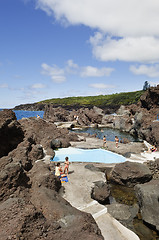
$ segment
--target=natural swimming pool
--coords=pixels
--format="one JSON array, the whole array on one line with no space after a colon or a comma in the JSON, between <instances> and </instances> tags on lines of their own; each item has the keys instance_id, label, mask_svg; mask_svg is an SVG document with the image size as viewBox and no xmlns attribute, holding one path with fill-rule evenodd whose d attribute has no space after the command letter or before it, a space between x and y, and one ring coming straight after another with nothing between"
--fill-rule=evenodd
<instances>
[{"instance_id":1,"label":"natural swimming pool","mask_svg":"<svg viewBox=\"0 0 159 240\"><path fill-rule=\"evenodd\" d=\"M124 139L125 138L126 138L131 142L138 142L139 140L139 139L134 137L128 133L124 132L121 131L117 129L108 128L104 127L102 128L98 128L86 127L88 128L74 129L71 131L78 133L87 133L91 135L92 135L96 134L97 138L102 139L103 139L104 134L106 137L107 141L111 141L115 142L114 141L115 136L118 136L119 140L120 141Z\"/></svg>"},{"instance_id":2,"label":"natural swimming pool","mask_svg":"<svg viewBox=\"0 0 159 240\"><path fill-rule=\"evenodd\" d=\"M72 162L85 162L104 163L118 163L126 161L126 158L121 155L114 153L104 149L81 149L70 147L68 148L62 148L58 150L55 151L55 156L53 159L53 161L58 162L58 161L63 162L65 161L65 156L69 157L69 161Z\"/></svg>"}]
</instances>

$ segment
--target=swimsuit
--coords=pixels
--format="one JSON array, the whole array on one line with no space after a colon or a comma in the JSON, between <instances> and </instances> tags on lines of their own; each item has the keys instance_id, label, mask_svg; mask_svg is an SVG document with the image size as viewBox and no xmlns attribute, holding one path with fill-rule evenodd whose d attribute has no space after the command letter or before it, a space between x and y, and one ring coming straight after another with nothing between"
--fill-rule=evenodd
<instances>
[{"instance_id":1,"label":"swimsuit","mask_svg":"<svg viewBox=\"0 0 159 240\"><path fill-rule=\"evenodd\" d=\"M55 170L55 176L60 176L60 172L59 168L61 167L56 167Z\"/></svg>"}]
</instances>

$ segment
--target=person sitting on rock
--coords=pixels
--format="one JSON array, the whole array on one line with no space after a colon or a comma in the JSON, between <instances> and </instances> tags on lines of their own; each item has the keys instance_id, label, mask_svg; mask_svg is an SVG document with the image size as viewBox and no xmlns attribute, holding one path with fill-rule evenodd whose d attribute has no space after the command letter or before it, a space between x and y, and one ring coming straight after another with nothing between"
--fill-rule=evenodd
<instances>
[{"instance_id":1,"label":"person sitting on rock","mask_svg":"<svg viewBox=\"0 0 159 240\"><path fill-rule=\"evenodd\" d=\"M149 149L147 151L143 151L149 153L157 151L157 148L155 146L151 146L147 148Z\"/></svg>"},{"instance_id":2,"label":"person sitting on rock","mask_svg":"<svg viewBox=\"0 0 159 240\"><path fill-rule=\"evenodd\" d=\"M151 146L153 147L150 147L150 152L154 152L158 150L157 149L155 146Z\"/></svg>"},{"instance_id":3,"label":"person sitting on rock","mask_svg":"<svg viewBox=\"0 0 159 240\"><path fill-rule=\"evenodd\" d=\"M67 175L69 171L69 166L70 162L69 164L69 158L67 156L65 159L64 165L65 164L64 170L64 174L67 170Z\"/></svg>"},{"instance_id":4,"label":"person sitting on rock","mask_svg":"<svg viewBox=\"0 0 159 240\"><path fill-rule=\"evenodd\" d=\"M60 165L60 162L58 162L55 168L55 176L56 176L60 178L65 177L66 176L63 171Z\"/></svg>"}]
</instances>

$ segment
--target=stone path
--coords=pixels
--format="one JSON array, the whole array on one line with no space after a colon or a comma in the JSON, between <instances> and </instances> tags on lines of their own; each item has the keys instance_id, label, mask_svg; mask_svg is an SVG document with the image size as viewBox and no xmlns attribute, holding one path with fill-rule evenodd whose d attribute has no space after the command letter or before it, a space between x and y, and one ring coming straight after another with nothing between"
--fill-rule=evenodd
<instances>
[{"instance_id":1,"label":"stone path","mask_svg":"<svg viewBox=\"0 0 159 240\"><path fill-rule=\"evenodd\" d=\"M70 204L80 210L91 214L95 220L99 227L105 240L139 240L138 236L134 233L125 227L116 220L108 213L107 212L107 208L103 205L100 204L96 201L91 199L91 189L94 185L93 182L102 180L105 181L105 178L104 173L98 171L94 172L84 167L86 165L83 163L74 163L70 165L70 172L71 172L68 176L69 180L67 183L63 183L64 189L65 187L65 192L63 196Z\"/></svg>"}]
</instances>

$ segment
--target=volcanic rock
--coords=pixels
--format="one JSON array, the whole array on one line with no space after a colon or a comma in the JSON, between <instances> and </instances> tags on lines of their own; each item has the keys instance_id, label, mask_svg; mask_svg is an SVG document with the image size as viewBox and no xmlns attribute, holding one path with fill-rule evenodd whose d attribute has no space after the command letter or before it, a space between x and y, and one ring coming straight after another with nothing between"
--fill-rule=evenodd
<instances>
[{"instance_id":1,"label":"volcanic rock","mask_svg":"<svg viewBox=\"0 0 159 240\"><path fill-rule=\"evenodd\" d=\"M156 106L158 107L159 105L159 85L156 86L158 87L152 87L150 88L146 91L145 92L141 97L140 100L141 107L145 108L149 110L153 107Z\"/></svg>"},{"instance_id":2,"label":"volcanic rock","mask_svg":"<svg viewBox=\"0 0 159 240\"><path fill-rule=\"evenodd\" d=\"M1 213L0 218L0 231L2 240L15 239L24 239L28 240L41 239L45 239L50 240L55 239L64 239L68 240L79 239L97 240L103 238L99 229L91 215L81 212L73 207L58 194L58 192L61 186L61 181L53 173L52 169L42 161L35 161L43 158L45 151L53 155L54 151L51 147L51 141L54 139L61 139L62 146L66 146L69 144L69 140L76 138L74 132L70 134L67 130L59 129L52 123L49 123L42 119L33 118L17 121L13 112L11 111L2 111L1 116L2 115L0 133L11 134L5 138L6 147L3 143L2 153L7 155L0 158L0 209ZM8 148L7 144L11 144L11 148Z\"/></svg>"},{"instance_id":3,"label":"volcanic rock","mask_svg":"<svg viewBox=\"0 0 159 240\"><path fill-rule=\"evenodd\" d=\"M1 189L0 200L2 200L6 199L6 197L11 195L12 194L16 191L18 187L25 187L23 188L29 187L28 182L29 180L24 171L20 163L14 163L12 162L8 164L0 171L0 187Z\"/></svg>"},{"instance_id":4,"label":"volcanic rock","mask_svg":"<svg viewBox=\"0 0 159 240\"><path fill-rule=\"evenodd\" d=\"M7 156L9 152L16 148L19 143L23 141L24 135L23 131L20 124L17 122L16 117L14 112L10 110L2 110L4 111L0 111L0 157L5 156Z\"/></svg>"},{"instance_id":5,"label":"volcanic rock","mask_svg":"<svg viewBox=\"0 0 159 240\"><path fill-rule=\"evenodd\" d=\"M135 186L135 188L136 194L138 199L142 217L143 220L148 223L156 227L156 228L159 232L159 197L158 193L159 187L159 180L153 180L149 182L144 184L139 184Z\"/></svg>"},{"instance_id":6,"label":"volcanic rock","mask_svg":"<svg viewBox=\"0 0 159 240\"><path fill-rule=\"evenodd\" d=\"M97 181L99 182L94 182L95 186L92 188L91 197L99 202L99 203L104 204L109 203L110 190L108 185L102 181Z\"/></svg>"},{"instance_id":7,"label":"volcanic rock","mask_svg":"<svg viewBox=\"0 0 159 240\"><path fill-rule=\"evenodd\" d=\"M144 183L150 181L152 178L152 174L148 167L142 164L133 162L125 161L127 162L116 164L115 166L112 170L109 177L109 181L117 184L124 185L130 187L132 187L139 183Z\"/></svg>"}]
</instances>

